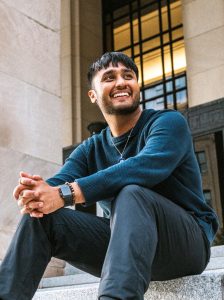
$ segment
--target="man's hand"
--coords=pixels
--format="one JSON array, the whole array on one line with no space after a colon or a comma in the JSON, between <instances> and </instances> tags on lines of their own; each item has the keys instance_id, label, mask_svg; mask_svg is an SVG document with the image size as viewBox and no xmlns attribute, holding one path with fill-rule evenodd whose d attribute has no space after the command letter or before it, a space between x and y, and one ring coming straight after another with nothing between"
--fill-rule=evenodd
<instances>
[{"instance_id":1,"label":"man's hand","mask_svg":"<svg viewBox=\"0 0 224 300\"><path fill-rule=\"evenodd\" d=\"M64 206L64 203L59 194L57 187L52 187L47 184L39 175L32 175L22 172L21 171L19 183L14 190L14 197L18 200L18 204L21 208L21 213L24 214L29 213L33 217L43 217L44 214L48 214Z\"/></svg>"},{"instance_id":2,"label":"man's hand","mask_svg":"<svg viewBox=\"0 0 224 300\"><path fill-rule=\"evenodd\" d=\"M19 184L16 186L13 192L13 195L17 201L22 191L26 189L31 189L31 187L29 183L29 186L27 186L25 185L25 181L22 183L21 181L24 176L25 178L30 180L28 180L30 184L31 183L37 180L43 180L43 178L41 176L37 175L31 175L29 174L24 172L20 172Z\"/></svg>"}]
</instances>

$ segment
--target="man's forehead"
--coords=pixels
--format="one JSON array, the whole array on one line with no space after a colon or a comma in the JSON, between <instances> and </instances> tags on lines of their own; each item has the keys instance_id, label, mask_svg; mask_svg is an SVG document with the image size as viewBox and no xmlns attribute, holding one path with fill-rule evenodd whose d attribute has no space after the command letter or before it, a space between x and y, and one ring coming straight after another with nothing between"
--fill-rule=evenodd
<instances>
[{"instance_id":1,"label":"man's forehead","mask_svg":"<svg viewBox=\"0 0 224 300\"><path fill-rule=\"evenodd\" d=\"M133 70L131 70L131 69L127 67L123 64L119 62L117 65L113 65L111 62L107 68L103 68L96 73L96 75L99 74L103 75L102 74L111 72L120 70L125 71L131 71L133 72Z\"/></svg>"}]
</instances>

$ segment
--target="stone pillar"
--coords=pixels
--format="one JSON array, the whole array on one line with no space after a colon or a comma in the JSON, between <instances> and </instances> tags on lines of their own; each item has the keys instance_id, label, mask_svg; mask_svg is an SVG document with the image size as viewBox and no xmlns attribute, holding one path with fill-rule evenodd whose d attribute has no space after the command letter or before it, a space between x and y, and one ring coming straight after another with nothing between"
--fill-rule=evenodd
<instances>
[{"instance_id":1,"label":"stone pillar","mask_svg":"<svg viewBox=\"0 0 224 300\"><path fill-rule=\"evenodd\" d=\"M223 78L224 68L224 0L218 0L206 1L202 0L183 0L183 15L184 33L186 50L188 83L189 107L198 105L224 97L224 82Z\"/></svg>"},{"instance_id":2,"label":"stone pillar","mask_svg":"<svg viewBox=\"0 0 224 300\"><path fill-rule=\"evenodd\" d=\"M88 124L95 121L104 121L103 117L97 106L91 103L88 97L87 73L89 64L102 54L102 25L101 0L88 0L84 1L80 0L71 0L71 36L72 58L72 83L73 123L73 143L77 143L86 138L89 137L89 133L87 129Z\"/></svg>"},{"instance_id":3,"label":"stone pillar","mask_svg":"<svg viewBox=\"0 0 224 300\"><path fill-rule=\"evenodd\" d=\"M8 245L20 217L19 210L12 196L12 192L18 181L19 170L40 174L46 178L55 173L62 161L62 149L63 145L62 134L62 109L60 67L60 41L61 37L60 22L60 0L45 0L35 1L23 0L19 1L5 0L0 2L0 108L0 216L0 260L4 257Z\"/></svg>"}]
</instances>

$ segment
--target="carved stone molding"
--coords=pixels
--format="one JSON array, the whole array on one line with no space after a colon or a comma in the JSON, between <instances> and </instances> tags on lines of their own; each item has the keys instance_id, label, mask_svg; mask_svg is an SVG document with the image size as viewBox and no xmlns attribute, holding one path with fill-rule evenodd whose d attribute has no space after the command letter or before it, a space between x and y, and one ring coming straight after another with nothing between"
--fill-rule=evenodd
<instances>
[{"instance_id":1,"label":"carved stone molding","mask_svg":"<svg viewBox=\"0 0 224 300\"><path fill-rule=\"evenodd\" d=\"M223 98L208 103L190 108L186 111L183 113L187 119L193 136L197 136L216 132L224 129L224 98Z\"/></svg>"}]
</instances>

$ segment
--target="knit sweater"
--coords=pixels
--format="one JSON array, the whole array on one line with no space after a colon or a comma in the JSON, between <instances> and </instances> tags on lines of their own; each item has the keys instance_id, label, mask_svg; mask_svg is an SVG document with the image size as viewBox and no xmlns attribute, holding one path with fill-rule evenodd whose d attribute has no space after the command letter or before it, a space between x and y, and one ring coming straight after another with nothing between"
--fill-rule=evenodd
<instances>
[{"instance_id":1,"label":"knit sweater","mask_svg":"<svg viewBox=\"0 0 224 300\"><path fill-rule=\"evenodd\" d=\"M175 203L180 206L193 215L205 233L211 244L218 227L218 220L216 214L205 202L203 194L201 178L197 161L194 152L192 140L189 128L185 119L179 112L171 110L156 111L151 110L144 110L132 131L130 138L123 154L125 161L119 162L120 155L114 145L122 152L127 140L130 131L118 137L112 137L109 127L106 128L99 134L94 135L85 141L74 150L66 161L64 165L55 176L47 180L48 184L55 186L68 182L76 181L81 189L85 197L85 205L90 205L98 201L104 211L106 217L110 218L111 208L111 202L123 187L133 184L148 188L164 196Z\"/></svg>"}]
</instances>

